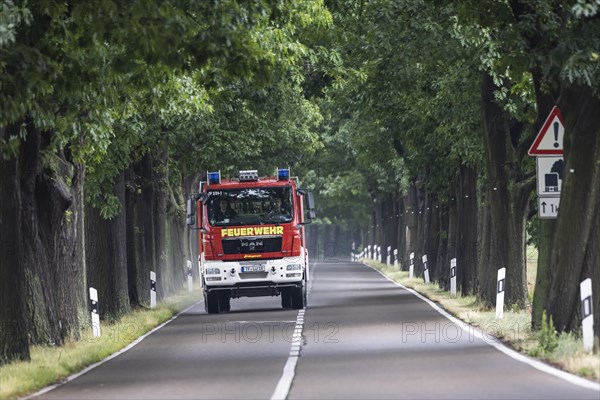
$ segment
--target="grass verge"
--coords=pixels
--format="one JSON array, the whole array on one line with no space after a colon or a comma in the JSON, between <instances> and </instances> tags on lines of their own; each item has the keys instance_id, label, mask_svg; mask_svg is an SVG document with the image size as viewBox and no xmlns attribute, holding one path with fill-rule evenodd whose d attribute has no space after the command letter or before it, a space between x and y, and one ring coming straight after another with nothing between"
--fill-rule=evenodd
<instances>
[{"instance_id":1,"label":"grass verge","mask_svg":"<svg viewBox=\"0 0 600 400\"><path fill-rule=\"evenodd\" d=\"M101 337L96 338L92 336L91 328L82 332L82 338L78 341L69 341L62 347L39 346L32 346L30 350L32 360L28 362L16 362L0 367L0 399L9 399L18 398L37 391L47 386L61 381L69 376L82 370L86 367L100 361L125 347L157 326L165 322L182 310L199 301L201 297L197 289L190 294L186 290L172 296L157 304L156 309L139 309L126 314L117 321L110 323L101 322Z\"/></svg>"},{"instance_id":2,"label":"grass verge","mask_svg":"<svg viewBox=\"0 0 600 400\"><path fill-rule=\"evenodd\" d=\"M600 356L597 351L593 353L588 353L583 350L583 343L581 338L573 334L557 334L552 327L547 325L539 332L531 331L531 310L505 310L503 319L496 321L495 310L487 309L479 303L475 296L459 296L455 297L435 284L425 284L422 278L409 278L408 272L368 259L363 259L364 263L379 270L392 280L416 291L438 304L448 312L461 320L479 328L484 334L496 337L512 348L533 357L537 358L558 368L588 379L600 382Z\"/></svg>"}]
</instances>

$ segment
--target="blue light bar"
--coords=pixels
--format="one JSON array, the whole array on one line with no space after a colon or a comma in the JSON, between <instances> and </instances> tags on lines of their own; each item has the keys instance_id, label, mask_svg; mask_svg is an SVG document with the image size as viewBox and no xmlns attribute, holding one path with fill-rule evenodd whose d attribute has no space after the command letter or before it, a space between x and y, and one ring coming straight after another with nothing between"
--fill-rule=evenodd
<instances>
[{"instance_id":1,"label":"blue light bar","mask_svg":"<svg viewBox=\"0 0 600 400\"><path fill-rule=\"evenodd\" d=\"M221 183L221 176L220 171L216 171L218 172L208 172L207 175L207 179L209 184L217 184Z\"/></svg>"},{"instance_id":2,"label":"blue light bar","mask_svg":"<svg viewBox=\"0 0 600 400\"><path fill-rule=\"evenodd\" d=\"M285 169L279 169L278 167L277 172L277 176L278 180L290 181L290 170L289 168Z\"/></svg>"}]
</instances>

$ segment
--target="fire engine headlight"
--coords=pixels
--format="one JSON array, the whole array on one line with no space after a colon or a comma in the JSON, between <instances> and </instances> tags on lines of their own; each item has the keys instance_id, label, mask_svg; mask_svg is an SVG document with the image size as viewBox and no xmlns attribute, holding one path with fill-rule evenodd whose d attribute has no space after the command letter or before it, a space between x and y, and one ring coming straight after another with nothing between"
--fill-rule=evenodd
<instances>
[{"instance_id":1,"label":"fire engine headlight","mask_svg":"<svg viewBox=\"0 0 600 400\"><path fill-rule=\"evenodd\" d=\"M289 264L291 265L287 265L286 269L288 270L286 271L298 271L302 269L302 268L301 264Z\"/></svg>"},{"instance_id":2,"label":"fire engine headlight","mask_svg":"<svg viewBox=\"0 0 600 400\"><path fill-rule=\"evenodd\" d=\"M220 269L218 268L206 268L205 270L205 274L208 275L216 275L220 274Z\"/></svg>"}]
</instances>

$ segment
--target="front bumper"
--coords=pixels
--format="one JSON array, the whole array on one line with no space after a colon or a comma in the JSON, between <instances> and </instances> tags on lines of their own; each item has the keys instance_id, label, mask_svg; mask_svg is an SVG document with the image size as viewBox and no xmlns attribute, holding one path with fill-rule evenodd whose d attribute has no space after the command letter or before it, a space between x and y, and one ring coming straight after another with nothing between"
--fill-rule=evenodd
<instances>
[{"instance_id":1,"label":"front bumper","mask_svg":"<svg viewBox=\"0 0 600 400\"><path fill-rule=\"evenodd\" d=\"M237 261L205 261L203 267L202 274L206 290L217 289L264 287L278 287L297 286L297 284L302 282L304 275L304 265L298 257L286 257L281 259L269 260Z\"/></svg>"}]
</instances>

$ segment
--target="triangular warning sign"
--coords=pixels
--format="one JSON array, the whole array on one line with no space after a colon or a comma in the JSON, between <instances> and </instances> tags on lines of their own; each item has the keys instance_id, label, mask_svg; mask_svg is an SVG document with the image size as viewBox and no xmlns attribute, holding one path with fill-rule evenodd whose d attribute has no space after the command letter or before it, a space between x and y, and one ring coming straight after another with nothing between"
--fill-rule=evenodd
<instances>
[{"instance_id":1,"label":"triangular warning sign","mask_svg":"<svg viewBox=\"0 0 600 400\"><path fill-rule=\"evenodd\" d=\"M554 106L535 139L528 152L528 154L532 156L537 155L563 155L564 121L560 109L556 106Z\"/></svg>"}]
</instances>

